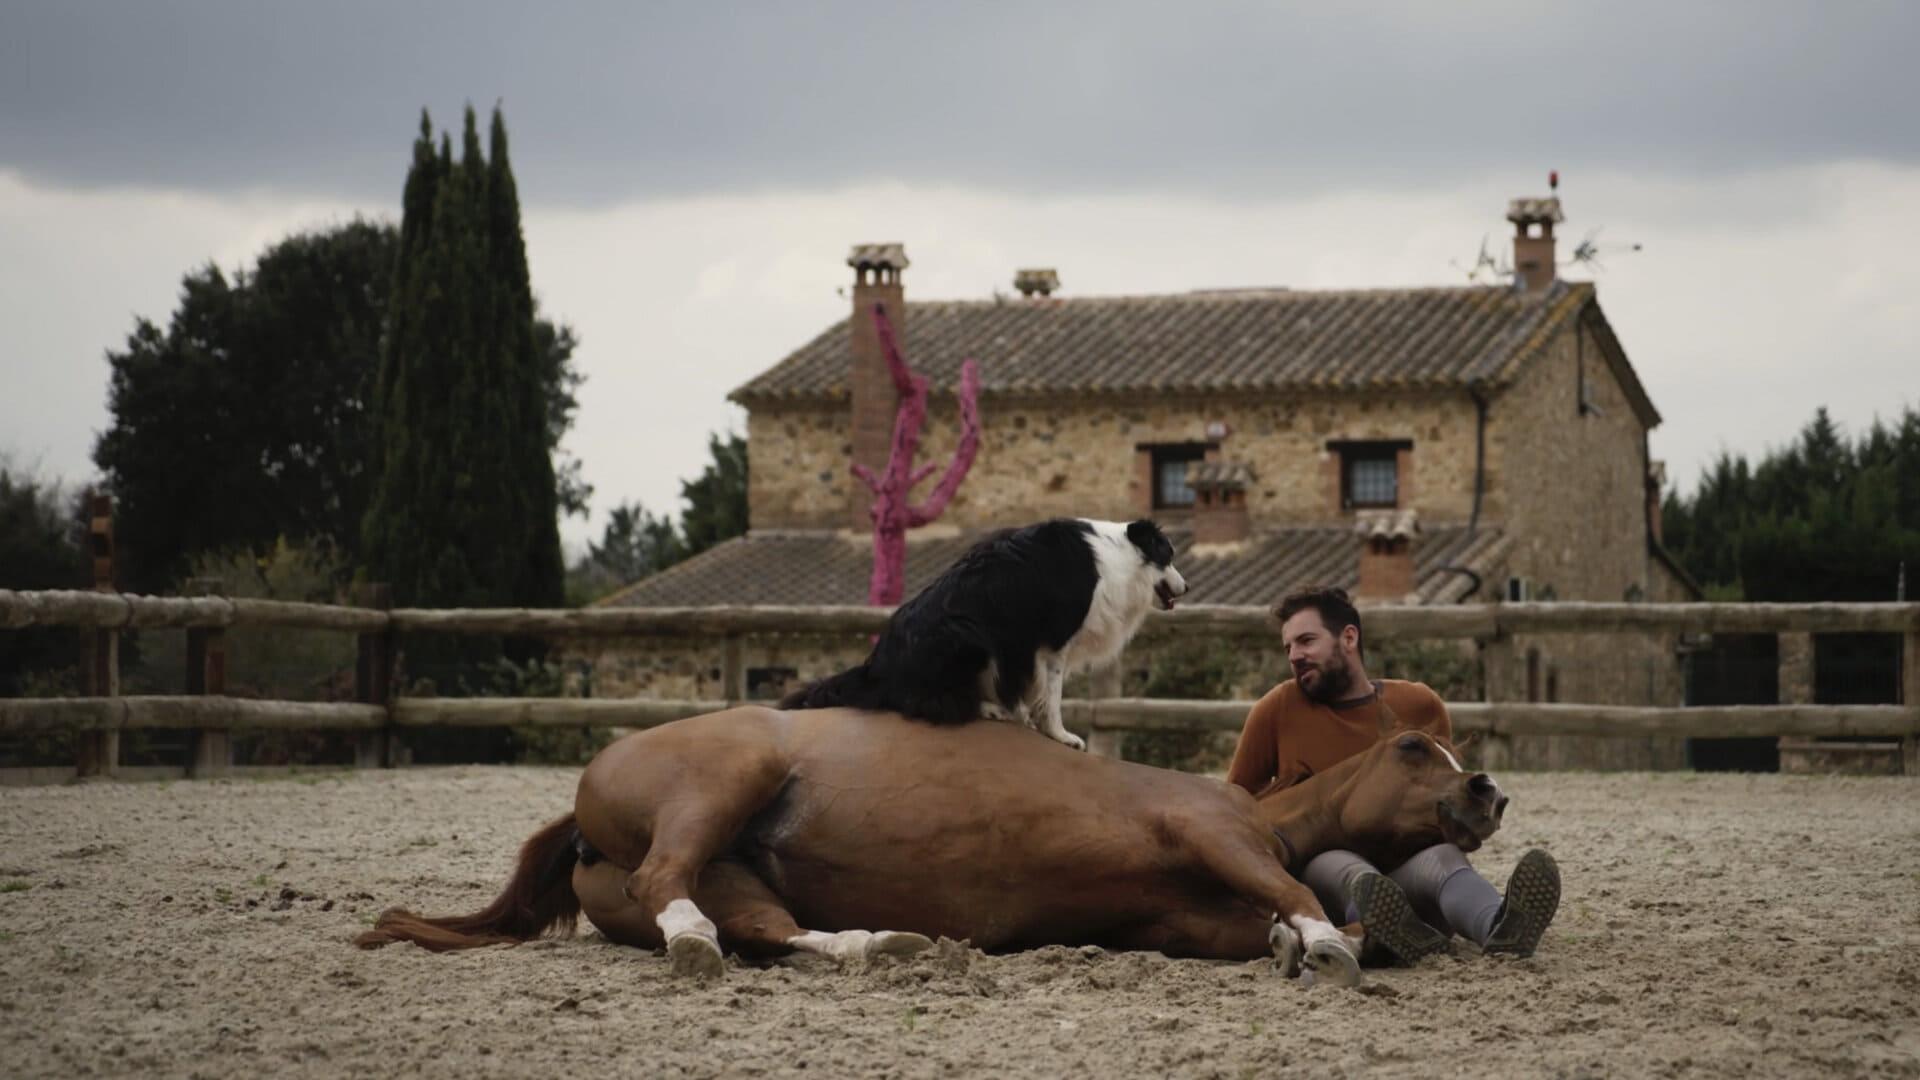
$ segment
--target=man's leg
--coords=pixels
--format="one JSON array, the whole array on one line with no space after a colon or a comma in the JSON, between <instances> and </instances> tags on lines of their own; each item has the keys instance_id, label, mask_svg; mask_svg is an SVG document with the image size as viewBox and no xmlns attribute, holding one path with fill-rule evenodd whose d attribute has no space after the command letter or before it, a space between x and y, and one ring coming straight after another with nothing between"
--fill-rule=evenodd
<instances>
[{"instance_id":1,"label":"man's leg","mask_svg":"<svg viewBox=\"0 0 1920 1080\"><path fill-rule=\"evenodd\" d=\"M1426 956L1451 948L1446 936L1421 920L1399 885L1361 857L1349 851L1335 850L1318 855L1305 866L1300 879L1314 891L1325 910L1348 923L1360 922L1365 931L1366 962L1379 962L1376 954L1384 952L1386 961L1411 965Z\"/></svg>"},{"instance_id":2,"label":"man's leg","mask_svg":"<svg viewBox=\"0 0 1920 1080\"><path fill-rule=\"evenodd\" d=\"M1423 850L1393 872L1392 877L1423 919L1475 941L1489 954L1531 956L1557 910L1560 894L1560 877L1556 862L1545 852L1536 848L1524 854L1509 879L1505 898L1470 866L1462 852L1451 844L1442 844Z\"/></svg>"}]
</instances>

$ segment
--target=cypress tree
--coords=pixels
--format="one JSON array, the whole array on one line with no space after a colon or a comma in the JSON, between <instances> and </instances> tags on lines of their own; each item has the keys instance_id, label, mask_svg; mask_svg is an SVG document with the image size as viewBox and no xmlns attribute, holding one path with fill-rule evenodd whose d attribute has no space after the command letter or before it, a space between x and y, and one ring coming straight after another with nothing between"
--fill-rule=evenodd
<instances>
[{"instance_id":1,"label":"cypress tree","mask_svg":"<svg viewBox=\"0 0 1920 1080\"><path fill-rule=\"evenodd\" d=\"M395 604L410 606L556 606L564 601L554 476L547 433L548 351L540 348L503 122L495 112L492 161L482 151L473 108L465 111L461 153L457 162L445 135L435 155L425 115L406 186L401 252L397 260L376 420L381 448L378 476L363 529L364 575L391 584ZM409 664L416 675L448 662L479 659L499 645L450 639L410 643Z\"/></svg>"},{"instance_id":2,"label":"cypress tree","mask_svg":"<svg viewBox=\"0 0 1920 1080\"><path fill-rule=\"evenodd\" d=\"M516 605L557 606L564 601L564 566L557 526L558 510L553 466L549 455L543 355L535 340L533 300L517 197L502 113L497 104L491 119L487 197L488 246L496 308L495 344L502 354L501 370L511 378L510 418L501 438L510 443L513 493L522 501L518 519L525 533L520 566L510 568Z\"/></svg>"}]
</instances>

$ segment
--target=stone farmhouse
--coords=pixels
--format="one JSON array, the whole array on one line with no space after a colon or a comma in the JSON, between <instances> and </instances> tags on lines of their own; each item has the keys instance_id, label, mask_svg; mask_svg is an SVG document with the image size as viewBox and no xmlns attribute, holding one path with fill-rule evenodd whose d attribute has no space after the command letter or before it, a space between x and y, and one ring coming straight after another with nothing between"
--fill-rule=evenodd
<instances>
[{"instance_id":1,"label":"stone farmhouse","mask_svg":"<svg viewBox=\"0 0 1920 1080\"><path fill-rule=\"evenodd\" d=\"M1014 296L956 300L908 299L901 245L854 247L850 313L730 395L748 411L750 532L623 590L602 603L650 608L739 604L863 604L871 562L866 489L849 474L850 461L884 466L896 403L869 311L883 304L912 366L934 386L922 460L945 461L959 432L953 391L963 359L979 361L981 446L970 473L940 520L909 535L909 596L984 531L1057 515L1158 520L1174 539L1192 603L1266 605L1305 582L1340 583L1370 602L1442 604L1520 600L1663 601L1698 599L1698 590L1659 545L1660 464L1649 459L1647 433L1662 420L1602 309L1593 283L1561 280L1555 268L1558 198L1512 199L1512 284L1325 292L1267 288L1137 296L1072 297L1053 270L1020 270ZM1677 642L1610 637L1517 641L1502 699L1678 705L1684 684ZM590 660L594 696L721 697L718 642L578 642L572 653ZM748 642L749 693L773 697L787 680L814 677L858 660L865 641L771 639ZM1519 765L1678 766L1680 740L1539 739L1515 747ZM1286 675L1272 642L1239 692L1253 697Z\"/></svg>"}]
</instances>

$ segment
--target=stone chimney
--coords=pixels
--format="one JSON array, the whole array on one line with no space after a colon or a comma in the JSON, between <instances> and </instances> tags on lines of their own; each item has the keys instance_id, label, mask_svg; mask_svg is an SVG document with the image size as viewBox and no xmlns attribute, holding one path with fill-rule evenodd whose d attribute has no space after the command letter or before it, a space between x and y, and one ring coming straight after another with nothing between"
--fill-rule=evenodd
<instances>
[{"instance_id":1,"label":"stone chimney","mask_svg":"<svg viewBox=\"0 0 1920 1080\"><path fill-rule=\"evenodd\" d=\"M1356 598L1392 602L1410 601L1417 592L1412 551L1413 543L1419 532L1416 511L1408 510L1364 510L1356 512L1356 530L1362 541Z\"/></svg>"},{"instance_id":2,"label":"stone chimney","mask_svg":"<svg viewBox=\"0 0 1920 1080\"><path fill-rule=\"evenodd\" d=\"M1516 226L1513 259L1517 287L1527 293L1537 293L1550 287L1556 278L1554 226L1564 220L1559 199L1557 195L1544 198L1517 198L1510 200L1507 219Z\"/></svg>"},{"instance_id":3,"label":"stone chimney","mask_svg":"<svg viewBox=\"0 0 1920 1080\"><path fill-rule=\"evenodd\" d=\"M1196 493L1191 517L1195 545L1234 544L1246 541L1250 536L1250 522L1246 502L1246 491L1254 478L1250 466L1237 462L1194 462L1187 467L1187 485Z\"/></svg>"},{"instance_id":4,"label":"stone chimney","mask_svg":"<svg viewBox=\"0 0 1920 1080\"><path fill-rule=\"evenodd\" d=\"M900 273L909 265L901 243L855 245L846 261L855 271L850 335L851 459L879 473L887 463L898 399L874 323L874 305L883 307L903 355L907 349L907 329ZM871 529L871 491L849 476L849 525L857 532Z\"/></svg>"},{"instance_id":5,"label":"stone chimney","mask_svg":"<svg viewBox=\"0 0 1920 1080\"><path fill-rule=\"evenodd\" d=\"M1014 285L1021 295L1027 298L1048 297L1060 287L1059 277L1055 269L1023 269L1017 271L1014 280Z\"/></svg>"}]
</instances>

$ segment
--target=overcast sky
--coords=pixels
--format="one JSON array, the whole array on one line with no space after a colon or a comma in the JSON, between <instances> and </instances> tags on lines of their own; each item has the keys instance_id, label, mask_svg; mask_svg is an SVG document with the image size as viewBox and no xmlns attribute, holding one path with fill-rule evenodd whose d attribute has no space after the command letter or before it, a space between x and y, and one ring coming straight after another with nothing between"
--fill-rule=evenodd
<instances>
[{"instance_id":1,"label":"overcast sky","mask_svg":"<svg viewBox=\"0 0 1920 1080\"><path fill-rule=\"evenodd\" d=\"M105 359L142 315L164 323L185 270L209 260L233 270L281 235L362 217L393 218L421 107L447 127L465 102L505 105L536 288L547 313L577 328L586 383L571 447L596 489L596 521L565 524L575 544L620 500L677 509L679 482L702 465L706 432L743 424L724 394L844 314L845 249L864 240L906 243L909 297L985 297L1024 265L1058 267L1066 296L1247 285L1353 287L1456 283L1484 236L1504 251L1506 198L1545 192L1545 171L1560 169L1570 241L1601 230L1600 299L1666 421L1652 443L1684 486L1721 447L1751 454L1787 440L1822 402L1853 432L1920 399L1920 123L1915 123L1920 4L1334 5L827 4L0 3L0 454L74 483L89 478L92 437L105 425Z\"/></svg>"}]
</instances>

